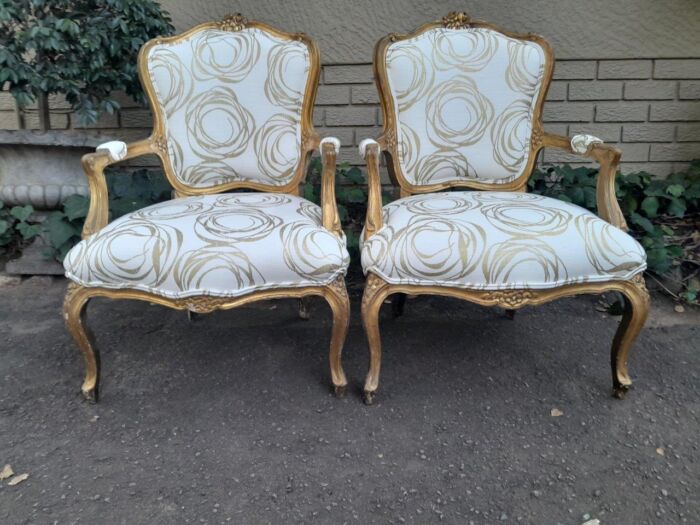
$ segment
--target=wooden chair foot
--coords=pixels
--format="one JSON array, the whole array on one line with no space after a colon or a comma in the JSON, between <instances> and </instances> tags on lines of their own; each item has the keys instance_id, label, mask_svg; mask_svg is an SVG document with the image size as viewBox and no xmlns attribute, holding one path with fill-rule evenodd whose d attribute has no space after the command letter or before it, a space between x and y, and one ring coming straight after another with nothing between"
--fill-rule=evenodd
<instances>
[{"instance_id":1,"label":"wooden chair foot","mask_svg":"<svg viewBox=\"0 0 700 525\"><path fill-rule=\"evenodd\" d=\"M347 385L334 385L334 393L337 398L341 398L345 397L347 388Z\"/></svg>"},{"instance_id":2,"label":"wooden chair foot","mask_svg":"<svg viewBox=\"0 0 700 525\"><path fill-rule=\"evenodd\" d=\"M374 399L376 395L376 390L372 391L366 390L364 390L363 395L363 400L365 405L371 405L374 403Z\"/></svg>"}]
</instances>

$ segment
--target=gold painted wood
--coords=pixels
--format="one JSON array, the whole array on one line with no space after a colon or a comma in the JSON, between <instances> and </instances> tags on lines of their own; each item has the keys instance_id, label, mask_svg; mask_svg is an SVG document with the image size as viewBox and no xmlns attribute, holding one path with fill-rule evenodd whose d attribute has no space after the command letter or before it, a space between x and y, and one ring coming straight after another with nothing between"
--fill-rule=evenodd
<instances>
[{"instance_id":1,"label":"gold painted wood","mask_svg":"<svg viewBox=\"0 0 700 525\"><path fill-rule=\"evenodd\" d=\"M441 20L425 24L407 34L392 33L379 40L375 47L373 67L383 115L383 129L377 140L385 157L389 174L393 182L399 186L403 196L420 193L430 193L458 187L478 190L505 191L523 191L533 170L539 151L542 147L543 128L542 123L542 110L554 69L554 54L548 42L540 36L531 33L523 34L508 31L487 22L471 19L465 12L452 12ZM399 160L397 134L398 123L393 102L393 98L389 85L386 58L387 49L393 43L417 37L425 32L440 27L455 29L486 28L517 40L533 42L541 46L545 55L545 66L541 89L533 111L531 148L528 162L522 173L512 181L505 183L490 183L477 180L463 180L424 185L412 185L405 177Z\"/></svg>"},{"instance_id":2,"label":"gold painted wood","mask_svg":"<svg viewBox=\"0 0 700 525\"><path fill-rule=\"evenodd\" d=\"M81 390L85 399L96 403L98 399L100 372L100 356L85 322L86 306L91 299L96 297L138 300L199 314L235 308L258 301L285 298L293 298L304 299L310 296L322 296L328 303L333 313L333 323L329 357L332 381L336 395L340 396L344 395L347 382L341 363L342 350L349 324L350 306L343 276L326 285L294 288L283 288L259 291L237 297L196 296L182 299L172 299L143 291L126 289L112 289L97 287L84 287L72 282L68 286L63 308L66 325L83 355L86 367L85 376Z\"/></svg>"},{"instance_id":3,"label":"gold painted wood","mask_svg":"<svg viewBox=\"0 0 700 525\"><path fill-rule=\"evenodd\" d=\"M414 31L403 35L391 34L381 39L375 47L374 70L384 118L384 128L377 141L385 156L390 177L399 186L401 198L417 193L428 193L459 187L481 190L510 191L526 191L527 178L531 175L538 152L545 147L555 147L574 154L569 138L545 133L541 121L543 105L553 72L554 58L549 44L539 36L529 34L525 35L509 32L487 23L473 20L465 13L453 12L439 21L423 25ZM546 62L543 86L535 107L529 162L522 174L508 184L491 184L475 181L459 181L416 187L406 181L398 161L397 121L387 77L386 48L394 42L415 37L435 27L458 29L477 27L492 29L512 38L537 42L545 50ZM516 310L525 306L542 304L559 298L583 294L599 294L612 291L621 292L625 298L625 310L611 348L611 362L613 378L613 394L622 398L631 385L627 364L630 349L645 323L649 309L649 296L641 273L628 280L571 284L549 289L514 289L490 291L437 286L390 284L375 274L368 273L362 303L362 318L370 351L370 365L364 388L366 403L371 404L378 389L381 364L381 341L379 327L379 311L387 296L398 294L394 309L395 314L401 315L405 296L436 295L458 298L486 306L503 307L511 318ZM597 189L597 203L600 217L625 231L627 226L615 196L615 177L621 156L620 151L609 145L595 143L590 145L584 156L597 161L600 165ZM373 153L368 146L367 162L369 198L365 240L375 234L382 224L381 185L379 178L377 146L373 146Z\"/></svg>"},{"instance_id":4,"label":"gold painted wood","mask_svg":"<svg viewBox=\"0 0 700 525\"><path fill-rule=\"evenodd\" d=\"M381 363L381 341L379 327L379 311L386 298L393 294L426 295L435 295L462 299L484 306L496 306L510 310L516 310L526 306L538 305L561 298L584 294L598 294L613 291L622 293L626 300L624 313L612 344L611 353L611 361L613 380L613 394L621 399L631 386L632 382L629 376L627 364L630 349L643 327L649 312L650 300L642 274L638 274L628 281L611 281L599 283L579 283L548 289L515 289L491 291L466 289L450 287L391 284L371 272L367 277L362 303L362 318L370 349L370 366L364 386L366 404L372 404L378 388Z\"/></svg>"},{"instance_id":5,"label":"gold painted wood","mask_svg":"<svg viewBox=\"0 0 700 525\"><path fill-rule=\"evenodd\" d=\"M104 171L109 165L152 153L159 157L168 180L173 187L173 198L204 194L212 194L238 189L247 189L299 195L299 184L303 180L311 153L319 148L320 138L312 125L312 115L320 69L319 53L315 42L303 33L285 33L260 22L250 21L238 14L226 17L223 21L201 24L177 36L153 39L144 45L139 54L139 74L154 114L154 128L150 137L127 145L127 155L119 161L113 160L107 151L99 151L82 156L82 163L90 188L90 207L82 233L84 239L108 225L108 191ZM257 28L282 39L302 41L309 49L310 67L301 115L301 157L293 179L283 187L243 181L238 181L205 188L194 188L179 182L175 176L167 152L167 143L163 118L146 65L146 57L149 49L156 44L179 42L200 31L214 28L226 31L239 31L245 28ZM300 302L300 316L308 318L308 297L321 296L328 302L334 315L329 356L332 382L337 396L344 395L347 383L341 362L341 355L349 324L350 306L343 276L334 281L326 285L256 291L239 297L196 296L182 299L172 299L137 290L84 287L72 282L68 286L63 309L66 325L83 355L87 371L80 391L87 400L95 402L98 398L100 371L99 353L85 322L86 305L94 297L138 300L199 314L237 307L257 301L284 298L297 298ZM336 155L332 145L322 152L323 164L322 214L324 227L338 236L343 234L335 200L335 177Z\"/></svg>"},{"instance_id":6,"label":"gold painted wood","mask_svg":"<svg viewBox=\"0 0 700 525\"><path fill-rule=\"evenodd\" d=\"M379 169L379 147L375 144L369 144L366 149L366 156L368 179L368 201L364 233L365 240L377 232L382 226L383 221L382 214L382 207L381 184Z\"/></svg>"},{"instance_id":7,"label":"gold painted wood","mask_svg":"<svg viewBox=\"0 0 700 525\"><path fill-rule=\"evenodd\" d=\"M335 183L337 155L333 144L325 143L322 148L322 172L321 195L322 219L323 227L332 232L337 236L342 236L342 228L335 195Z\"/></svg>"}]
</instances>

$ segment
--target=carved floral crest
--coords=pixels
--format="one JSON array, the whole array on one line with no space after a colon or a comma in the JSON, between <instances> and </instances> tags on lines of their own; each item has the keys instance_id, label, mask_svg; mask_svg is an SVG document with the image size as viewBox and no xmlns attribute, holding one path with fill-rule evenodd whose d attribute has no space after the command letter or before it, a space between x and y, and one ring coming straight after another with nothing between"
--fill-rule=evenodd
<instances>
[{"instance_id":1,"label":"carved floral crest","mask_svg":"<svg viewBox=\"0 0 700 525\"><path fill-rule=\"evenodd\" d=\"M458 12L450 12L447 16L443 17L442 22L443 26L448 29L463 29L467 28L471 24L471 20L469 16L466 12Z\"/></svg>"},{"instance_id":2,"label":"carved floral crest","mask_svg":"<svg viewBox=\"0 0 700 525\"><path fill-rule=\"evenodd\" d=\"M237 14L231 15L226 16L219 24L219 28L224 31L239 31L245 28L248 23L248 21L242 14L238 13Z\"/></svg>"}]
</instances>

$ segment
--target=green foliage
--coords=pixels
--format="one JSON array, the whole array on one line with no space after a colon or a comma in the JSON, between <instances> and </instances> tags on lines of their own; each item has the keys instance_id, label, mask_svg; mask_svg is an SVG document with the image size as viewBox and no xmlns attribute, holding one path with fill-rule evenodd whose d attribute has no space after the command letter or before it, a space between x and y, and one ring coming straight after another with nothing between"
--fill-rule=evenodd
<instances>
[{"instance_id":1,"label":"green foliage","mask_svg":"<svg viewBox=\"0 0 700 525\"><path fill-rule=\"evenodd\" d=\"M101 112L114 113L119 107L119 103L109 95L114 91L123 91L137 101L144 103L144 96L138 81L136 58L142 43L157 36L171 34L174 30L169 17L154 0L0 0L0 86L6 81L20 108L29 105L38 97L54 93L63 93L83 124L95 123Z\"/></svg>"},{"instance_id":2,"label":"green foliage","mask_svg":"<svg viewBox=\"0 0 700 525\"><path fill-rule=\"evenodd\" d=\"M10 208L5 207L4 203L0 201L0 255L7 255L11 256L18 251L33 238L41 232L41 226L30 219L33 212L33 207L29 205L25 206L17 206Z\"/></svg>"},{"instance_id":3,"label":"green foliage","mask_svg":"<svg viewBox=\"0 0 700 525\"><path fill-rule=\"evenodd\" d=\"M367 183L365 177L360 169L356 167L351 167L347 162L337 165L336 174L336 199L338 210L347 240L348 250L353 261L357 261L359 257L359 241L365 218L367 201ZM308 170L303 196L316 204L320 204L320 188L322 165L320 157L313 157ZM384 194L382 199L386 202L390 201L388 195Z\"/></svg>"},{"instance_id":4,"label":"green foliage","mask_svg":"<svg viewBox=\"0 0 700 525\"><path fill-rule=\"evenodd\" d=\"M131 212L170 198L171 188L161 171L139 170L131 173L119 171L113 176L108 177L110 220ZM43 224L46 238L51 250L49 254L61 262L72 246L79 242L82 229L89 207L89 198L73 194L62 202L62 210L51 213Z\"/></svg>"},{"instance_id":5,"label":"green foliage","mask_svg":"<svg viewBox=\"0 0 700 525\"><path fill-rule=\"evenodd\" d=\"M694 161L686 172L672 174L666 179L660 179L644 172L625 175L619 174L616 179L616 195L632 233L640 242L646 251L649 270L659 275L666 275L680 267L684 290L680 296L690 302L697 301L699 283L695 277L700 266L700 235L698 225L700 221L700 161ZM582 167L575 168L565 165L551 168L545 172L536 171L528 182L530 191L573 203L597 213L595 194L597 170Z\"/></svg>"}]
</instances>

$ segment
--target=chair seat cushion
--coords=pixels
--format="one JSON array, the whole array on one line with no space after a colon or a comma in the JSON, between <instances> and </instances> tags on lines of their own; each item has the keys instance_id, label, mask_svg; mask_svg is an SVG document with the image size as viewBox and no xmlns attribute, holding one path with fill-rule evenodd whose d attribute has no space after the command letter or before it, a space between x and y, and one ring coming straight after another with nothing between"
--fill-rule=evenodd
<instances>
[{"instance_id":1,"label":"chair seat cushion","mask_svg":"<svg viewBox=\"0 0 700 525\"><path fill-rule=\"evenodd\" d=\"M254 291L284 287L301 287L327 284L346 272L349 260L344 241L322 227L320 207L297 196L272 193L235 193L189 197L159 203L118 218L101 230L73 247L64 260L67 277L83 286L141 290L171 298L181 298L195 295L238 296Z\"/></svg>"},{"instance_id":2,"label":"chair seat cushion","mask_svg":"<svg viewBox=\"0 0 700 525\"><path fill-rule=\"evenodd\" d=\"M442 286L488 290L514 288L550 288L572 283L629 279L646 268L645 250L631 236L579 206L539 195L509 192L451 192L411 196L390 203L383 208L384 226L362 245L362 265L365 273L372 272L390 283Z\"/></svg>"}]
</instances>

